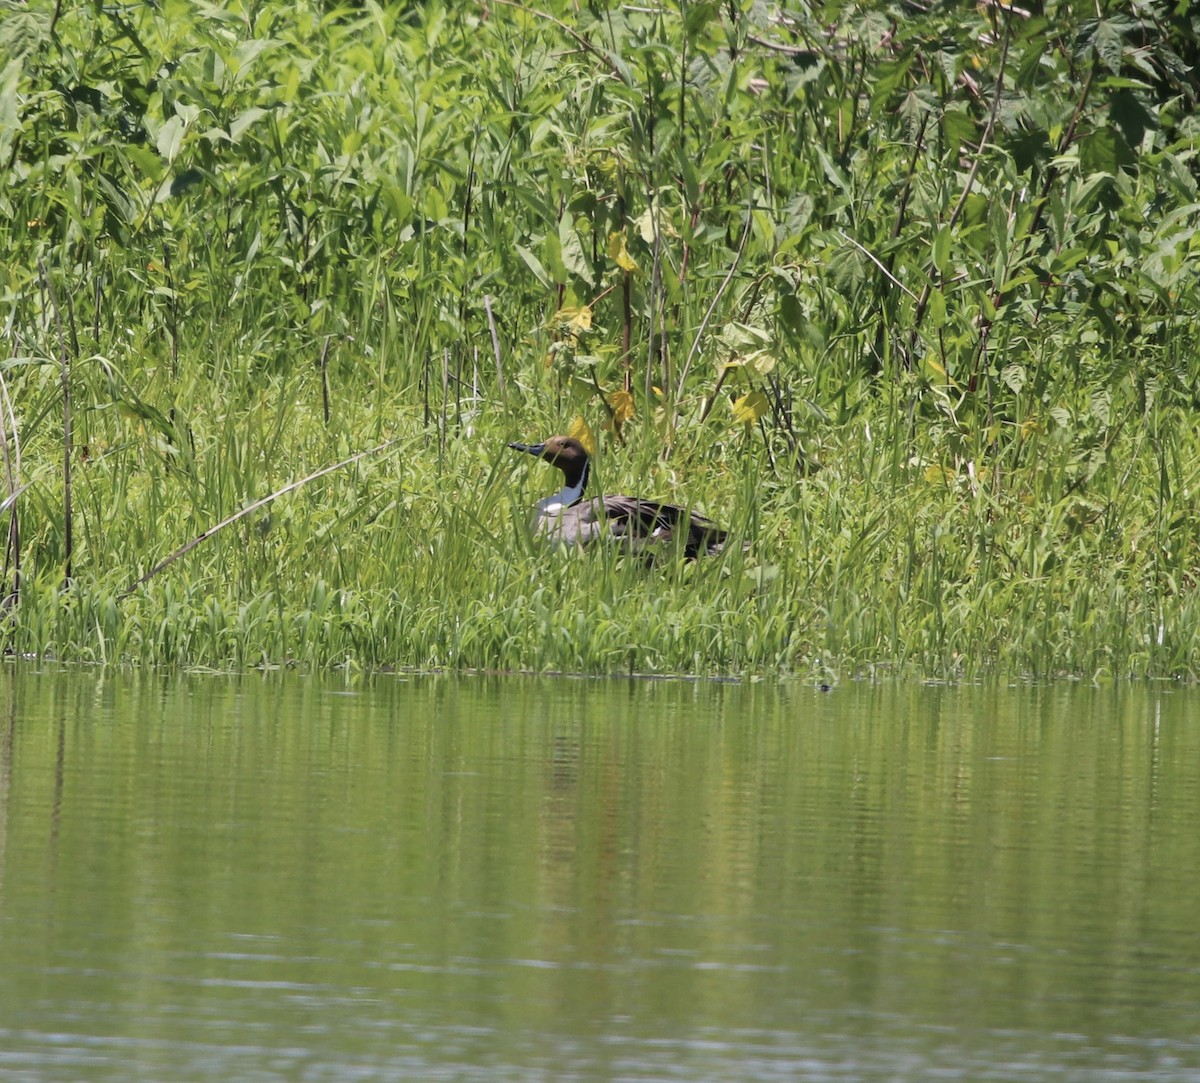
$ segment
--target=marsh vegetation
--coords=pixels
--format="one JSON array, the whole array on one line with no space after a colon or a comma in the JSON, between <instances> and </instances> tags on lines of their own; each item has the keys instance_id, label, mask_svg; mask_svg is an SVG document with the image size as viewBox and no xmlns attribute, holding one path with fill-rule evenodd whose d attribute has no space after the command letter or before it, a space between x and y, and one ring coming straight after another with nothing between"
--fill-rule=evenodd
<instances>
[{"instance_id":1,"label":"marsh vegetation","mask_svg":"<svg viewBox=\"0 0 1200 1083\"><path fill-rule=\"evenodd\" d=\"M1186 5L1006 5L680 3L667 5L278 3L53 4L4 2L0 7L0 300L7 651L74 659L214 666L281 664L825 675L882 667L945 677L1006 673L1194 677L1200 670L1197 386L1197 33ZM575 423L595 438L599 487L692 503L751 544L712 560L644 568L612 551L550 557L531 542L524 509L555 486L549 470L515 462L507 441L545 438Z\"/></svg>"}]
</instances>

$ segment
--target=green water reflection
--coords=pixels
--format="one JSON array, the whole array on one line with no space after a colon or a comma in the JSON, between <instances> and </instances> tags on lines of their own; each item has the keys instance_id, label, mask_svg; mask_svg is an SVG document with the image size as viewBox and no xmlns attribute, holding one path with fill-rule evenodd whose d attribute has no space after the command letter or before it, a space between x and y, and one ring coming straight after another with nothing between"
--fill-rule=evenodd
<instances>
[{"instance_id":1,"label":"green water reflection","mask_svg":"<svg viewBox=\"0 0 1200 1083\"><path fill-rule=\"evenodd\" d=\"M214 677L43 671L11 665L0 670L0 1080L386 1079L641 1080L1200 1080L1200 694L1186 690L847 685L825 695L807 688L670 683L381 677L352 683L289 675Z\"/></svg>"}]
</instances>

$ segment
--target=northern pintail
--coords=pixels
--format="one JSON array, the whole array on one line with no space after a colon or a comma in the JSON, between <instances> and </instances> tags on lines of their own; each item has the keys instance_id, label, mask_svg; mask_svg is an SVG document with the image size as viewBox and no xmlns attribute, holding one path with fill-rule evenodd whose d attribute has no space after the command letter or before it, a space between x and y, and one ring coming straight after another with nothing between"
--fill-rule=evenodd
<instances>
[{"instance_id":1,"label":"northern pintail","mask_svg":"<svg viewBox=\"0 0 1200 1083\"><path fill-rule=\"evenodd\" d=\"M535 515L535 531L567 545L585 545L604 537L619 540L632 550L641 551L667 543L674 537L682 541L684 554L690 560L702 553L716 554L723 548L727 534L708 519L680 506L623 495L607 495L585 499L584 495L589 476L590 455L579 441L571 437L558 435L537 444L509 443L510 448L531 454L552 464L562 471L566 483L559 492L538 502Z\"/></svg>"}]
</instances>

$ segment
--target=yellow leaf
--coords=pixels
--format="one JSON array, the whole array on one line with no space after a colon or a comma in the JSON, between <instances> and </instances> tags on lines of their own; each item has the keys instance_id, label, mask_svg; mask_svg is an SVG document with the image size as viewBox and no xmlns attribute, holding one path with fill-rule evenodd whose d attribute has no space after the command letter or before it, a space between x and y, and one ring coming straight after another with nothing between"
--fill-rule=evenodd
<instances>
[{"instance_id":1,"label":"yellow leaf","mask_svg":"<svg viewBox=\"0 0 1200 1083\"><path fill-rule=\"evenodd\" d=\"M733 402L732 408L735 421L749 425L755 423L769 411L770 405L765 395L758 391L752 391Z\"/></svg>"},{"instance_id":2,"label":"yellow leaf","mask_svg":"<svg viewBox=\"0 0 1200 1083\"><path fill-rule=\"evenodd\" d=\"M608 255L623 271L632 272L638 270L636 262L628 252L624 231L614 231L609 234L608 247Z\"/></svg>"},{"instance_id":3,"label":"yellow leaf","mask_svg":"<svg viewBox=\"0 0 1200 1083\"><path fill-rule=\"evenodd\" d=\"M612 411L612 418L615 425L619 426L631 419L634 415L634 400L631 392L622 389L608 393L606 399Z\"/></svg>"},{"instance_id":4,"label":"yellow leaf","mask_svg":"<svg viewBox=\"0 0 1200 1083\"><path fill-rule=\"evenodd\" d=\"M557 326L564 329L573 334L590 329L592 325L592 309L588 306L569 306L561 308L555 313L554 322Z\"/></svg>"},{"instance_id":5,"label":"yellow leaf","mask_svg":"<svg viewBox=\"0 0 1200 1083\"><path fill-rule=\"evenodd\" d=\"M775 367L777 360L773 354L766 350L760 350L752 353L746 359L746 364L753 368L759 375L765 375Z\"/></svg>"},{"instance_id":6,"label":"yellow leaf","mask_svg":"<svg viewBox=\"0 0 1200 1083\"><path fill-rule=\"evenodd\" d=\"M570 424L567 431L568 436L577 440L582 444L589 455L595 456L597 451L596 439L590 427L582 415L577 415Z\"/></svg>"}]
</instances>

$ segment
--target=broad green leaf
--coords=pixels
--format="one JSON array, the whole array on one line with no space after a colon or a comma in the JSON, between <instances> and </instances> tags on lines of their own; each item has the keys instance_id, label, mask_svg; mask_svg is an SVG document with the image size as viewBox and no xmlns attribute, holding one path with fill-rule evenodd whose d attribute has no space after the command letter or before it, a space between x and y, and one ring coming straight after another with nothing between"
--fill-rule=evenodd
<instances>
[{"instance_id":1,"label":"broad green leaf","mask_svg":"<svg viewBox=\"0 0 1200 1083\"><path fill-rule=\"evenodd\" d=\"M1025 385L1026 377L1026 371L1023 365L1016 363L1010 363L1001 370L1001 380L1015 393L1019 394Z\"/></svg>"},{"instance_id":2,"label":"broad green leaf","mask_svg":"<svg viewBox=\"0 0 1200 1083\"><path fill-rule=\"evenodd\" d=\"M547 231L543 241L543 257L553 281L560 285L566 285L570 277L562 259L561 244L558 233L554 231Z\"/></svg>"},{"instance_id":3,"label":"broad green leaf","mask_svg":"<svg viewBox=\"0 0 1200 1083\"><path fill-rule=\"evenodd\" d=\"M932 246L932 253L933 265L939 273L944 275L948 261L951 244L951 227L947 224L942 224L935 234Z\"/></svg>"},{"instance_id":4,"label":"broad green leaf","mask_svg":"<svg viewBox=\"0 0 1200 1083\"><path fill-rule=\"evenodd\" d=\"M935 330L939 329L945 325L947 312L945 296L941 288L933 287L930 291L926 312L926 318L931 329Z\"/></svg>"},{"instance_id":5,"label":"broad green leaf","mask_svg":"<svg viewBox=\"0 0 1200 1083\"><path fill-rule=\"evenodd\" d=\"M964 143L973 144L978 141L978 131L975 121L965 110L953 109L947 109L942 115L942 125L947 143L955 150Z\"/></svg>"},{"instance_id":6,"label":"broad green leaf","mask_svg":"<svg viewBox=\"0 0 1200 1083\"><path fill-rule=\"evenodd\" d=\"M283 43L277 39L265 38L251 38L240 42L234 49L231 58L231 65L238 74L242 74L258 57L268 50Z\"/></svg>"},{"instance_id":7,"label":"broad green leaf","mask_svg":"<svg viewBox=\"0 0 1200 1083\"><path fill-rule=\"evenodd\" d=\"M1116 129L1109 127L1096 129L1081 140L1079 148L1080 165L1086 172L1100 172L1113 174L1123 167L1131 165L1137 160L1129 145Z\"/></svg>"},{"instance_id":8,"label":"broad green leaf","mask_svg":"<svg viewBox=\"0 0 1200 1083\"><path fill-rule=\"evenodd\" d=\"M1124 32L1131 27L1130 23L1124 20L1114 18L1097 20L1091 42L1100 61L1113 75L1119 74L1124 50Z\"/></svg>"},{"instance_id":9,"label":"broad green leaf","mask_svg":"<svg viewBox=\"0 0 1200 1083\"><path fill-rule=\"evenodd\" d=\"M515 246L518 255L534 275L543 288L549 289L553 283L545 268L531 250L519 244Z\"/></svg>"},{"instance_id":10,"label":"broad green leaf","mask_svg":"<svg viewBox=\"0 0 1200 1083\"><path fill-rule=\"evenodd\" d=\"M830 155L818 144L814 149L823 172L827 179L837 188L844 193L851 194L851 186L845 173L835 164Z\"/></svg>"},{"instance_id":11,"label":"broad green leaf","mask_svg":"<svg viewBox=\"0 0 1200 1083\"><path fill-rule=\"evenodd\" d=\"M167 119L159 129L156 139L156 146L161 157L169 163L173 162L178 154L181 147L185 128L184 120L176 114Z\"/></svg>"},{"instance_id":12,"label":"broad green leaf","mask_svg":"<svg viewBox=\"0 0 1200 1083\"><path fill-rule=\"evenodd\" d=\"M382 188L380 194L381 199L397 222L406 223L411 219L414 207L412 199L401 189L397 186L388 184Z\"/></svg>"},{"instance_id":13,"label":"broad green leaf","mask_svg":"<svg viewBox=\"0 0 1200 1083\"><path fill-rule=\"evenodd\" d=\"M1136 95L1126 88L1115 92L1111 97L1109 103L1109 118L1120 132L1129 148L1141 147L1146 131L1159 128L1157 118L1148 111Z\"/></svg>"},{"instance_id":14,"label":"broad green leaf","mask_svg":"<svg viewBox=\"0 0 1200 1083\"><path fill-rule=\"evenodd\" d=\"M267 110L257 107L250 107L234 117L229 126L229 133L231 141L236 144L244 132L258 120L267 114Z\"/></svg>"},{"instance_id":15,"label":"broad green leaf","mask_svg":"<svg viewBox=\"0 0 1200 1083\"><path fill-rule=\"evenodd\" d=\"M590 286L594 284L594 276L591 263L585 252L582 241L569 216L564 215L559 225L560 256L564 267L571 274L581 279Z\"/></svg>"}]
</instances>

